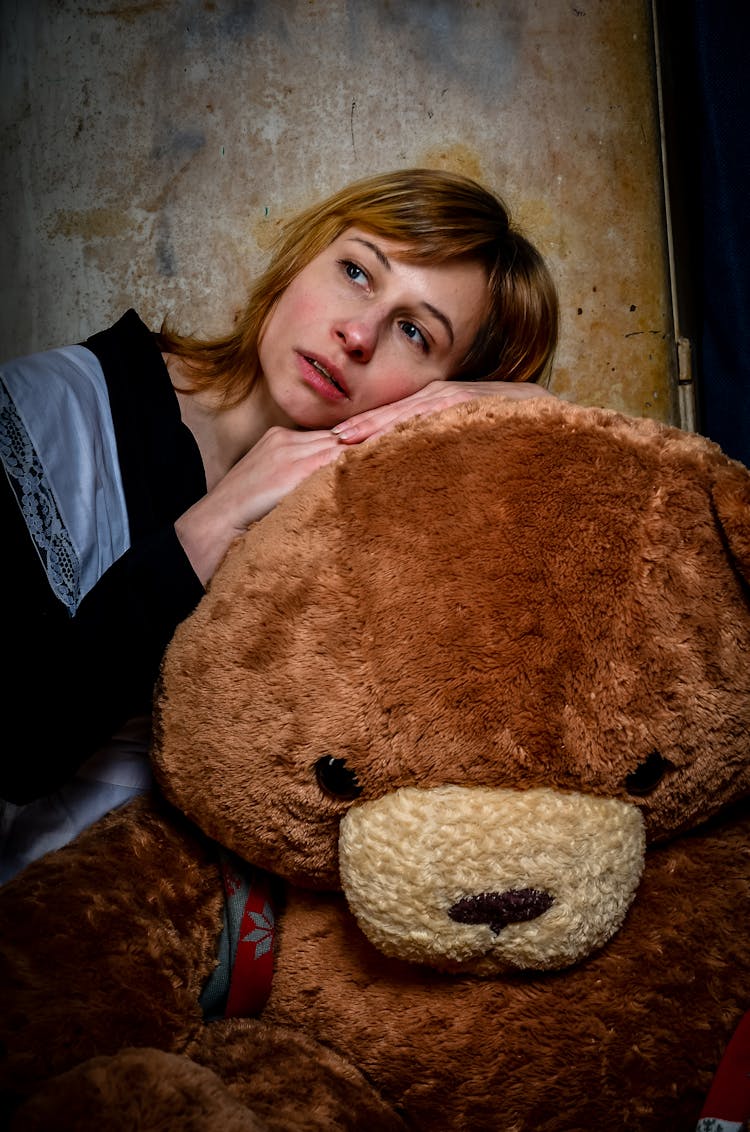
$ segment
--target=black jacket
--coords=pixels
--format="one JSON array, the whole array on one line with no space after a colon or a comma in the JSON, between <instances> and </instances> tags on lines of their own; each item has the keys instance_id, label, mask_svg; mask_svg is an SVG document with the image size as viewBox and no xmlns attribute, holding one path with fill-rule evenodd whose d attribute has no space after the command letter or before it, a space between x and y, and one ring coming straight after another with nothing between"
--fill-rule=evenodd
<instances>
[{"instance_id":1,"label":"black jacket","mask_svg":"<svg viewBox=\"0 0 750 1132\"><path fill-rule=\"evenodd\" d=\"M179 406L155 339L132 309L113 326L83 343L99 358L107 383L130 529L131 547L109 568L86 595L73 618L52 592L6 475L0 469L0 520L3 532L3 598L6 610L2 753L0 757L0 797L22 804L51 791L70 776L127 718L148 713L162 655L178 623L192 611L204 592L174 532L173 521L206 492L205 475L196 443L180 419Z\"/></svg>"}]
</instances>

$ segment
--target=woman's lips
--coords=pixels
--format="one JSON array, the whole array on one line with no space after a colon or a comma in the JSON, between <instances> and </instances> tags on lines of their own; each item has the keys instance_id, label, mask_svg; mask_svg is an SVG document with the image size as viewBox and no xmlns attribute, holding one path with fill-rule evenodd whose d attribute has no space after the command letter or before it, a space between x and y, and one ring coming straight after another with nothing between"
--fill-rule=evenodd
<instances>
[{"instance_id":1,"label":"woman's lips","mask_svg":"<svg viewBox=\"0 0 750 1132\"><path fill-rule=\"evenodd\" d=\"M303 380L316 391L329 400L334 401L349 399L349 392L338 370L314 356L299 353L300 364Z\"/></svg>"}]
</instances>

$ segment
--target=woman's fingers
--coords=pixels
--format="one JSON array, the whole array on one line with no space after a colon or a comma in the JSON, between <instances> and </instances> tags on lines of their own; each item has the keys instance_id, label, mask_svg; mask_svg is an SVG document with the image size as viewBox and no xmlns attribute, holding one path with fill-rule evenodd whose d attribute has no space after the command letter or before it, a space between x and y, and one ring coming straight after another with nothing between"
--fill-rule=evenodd
<instances>
[{"instance_id":1,"label":"woman's fingers","mask_svg":"<svg viewBox=\"0 0 750 1132\"><path fill-rule=\"evenodd\" d=\"M546 388L530 383L437 381L429 384L419 391L397 402L361 413L336 426L332 431L346 444L352 444L375 438L390 430L397 424L412 417L437 412L457 404L487 396L500 396L516 400L547 396L552 396Z\"/></svg>"},{"instance_id":2,"label":"woman's fingers","mask_svg":"<svg viewBox=\"0 0 750 1132\"><path fill-rule=\"evenodd\" d=\"M472 394L459 385L451 382L433 382L417 392L399 401L372 409L357 415L334 427L333 432L339 439L348 444L356 443L379 436L393 428L397 424L414 416L428 414L472 398Z\"/></svg>"},{"instance_id":3,"label":"woman's fingers","mask_svg":"<svg viewBox=\"0 0 750 1132\"><path fill-rule=\"evenodd\" d=\"M313 472L341 454L342 449L337 437L329 431L302 432L277 427L268 431L246 456L235 465L217 488L224 485L227 505L237 508L237 525L243 528L265 515L286 495Z\"/></svg>"}]
</instances>

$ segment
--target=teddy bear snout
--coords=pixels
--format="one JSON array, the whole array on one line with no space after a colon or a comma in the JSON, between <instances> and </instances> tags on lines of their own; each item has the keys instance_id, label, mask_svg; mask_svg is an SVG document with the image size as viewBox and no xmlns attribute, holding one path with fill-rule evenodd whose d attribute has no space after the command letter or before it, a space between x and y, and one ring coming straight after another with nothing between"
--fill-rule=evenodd
<instances>
[{"instance_id":1,"label":"teddy bear snout","mask_svg":"<svg viewBox=\"0 0 750 1132\"><path fill-rule=\"evenodd\" d=\"M448 916L458 923L473 924L487 924L495 936L510 924L525 922L536 918L541 915L552 905L554 898L548 893L532 888L523 889L511 889L504 892L489 892L465 897L459 900L448 909Z\"/></svg>"},{"instance_id":2,"label":"teddy bear snout","mask_svg":"<svg viewBox=\"0 0 750 1132\"><path fill-rule=\"evenodd\" d=\"M344 893L362 931L385 955L459 973L490 975L511 970L560 968L578 961L602 945L619 929L636 892L644 864L645 834L641 812L629 802L548 788L520 789L448 786L425 789L403 787L378 799L354 805L342 819L339 842L339 867Z\"/></svg>"}]
</instances>

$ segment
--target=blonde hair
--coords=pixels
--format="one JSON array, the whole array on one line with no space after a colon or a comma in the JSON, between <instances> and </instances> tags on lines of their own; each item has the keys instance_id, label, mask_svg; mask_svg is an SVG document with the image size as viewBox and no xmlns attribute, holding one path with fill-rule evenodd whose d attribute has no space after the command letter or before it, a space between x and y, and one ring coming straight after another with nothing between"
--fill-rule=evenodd
<instances>
[{"instance_id":1,"label":"blonde hair","mask_svg":"<svg viewBox=\"0 0 750 1132\"><path fill-rule=\"evenodd\" d=\"M265 325L280 296L299 272L346 230L354 226L404 245L404 261L439 265L457 259L480 262L487 272L489 300L486 317L468 353L453 377L459 380L537 381L548 369L557 342L558 306L555 286L544 260L528 239L513 227L504 201L474 181L454 173L425 169L406 169L358 181L302 213L285 225L271 262L256 283L231 332L212 341L178 335L164 324L158 337L160 348L184 358L192 370L193 391L212 387L227 408L243 400L260 376L258 345Z\"/></svg>"}]
</instances>

